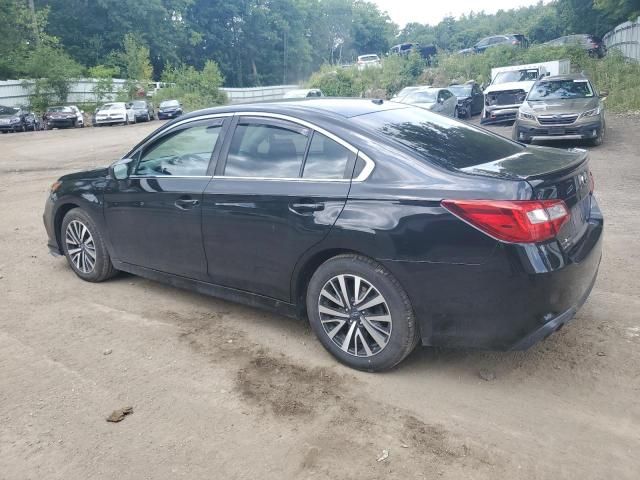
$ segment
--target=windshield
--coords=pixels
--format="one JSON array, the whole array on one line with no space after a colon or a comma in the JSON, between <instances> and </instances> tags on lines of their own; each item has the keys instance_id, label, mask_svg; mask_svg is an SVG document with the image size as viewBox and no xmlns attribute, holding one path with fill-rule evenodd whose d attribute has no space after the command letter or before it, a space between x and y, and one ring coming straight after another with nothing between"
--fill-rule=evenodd
<instances>
[{"instance_id":1,"label":"windshield","mask_svg":"<svg viewBox=\"0 0 640 480\"><path fill-rule=\"evenodd\" d=\"M419 103L436 103L437 93L436 91L421 91L419 92L413 92L408 95L403 99L404 103L408 103L412 104Z\"/></svg>"},{"instance_id":2,"label":"windshield","mask_svg":"<svg viewBox=\"0 0 640 480\"><path fill-rule=\"evenodd\" d=\"M426 161L450 169L461 169L490 162L516 154L526 148L517 143L473 126L420 108L409 107L384 111L353 117L352 121L379 134L389 137L407 147Z\"/></svg>"},{"instance_id":3,"label":"windshield","mask_svg":"<svg viewBox=\"0 0 640 480\"><path fill-rule=\"evenodd\" d=\"M573 98L590 98L595 95L588 80L584 79L578 80L570 80L544 81L537 83L530 92L527 99L532 101L541 100L547 100Z\"/></svg>"},{"instance_id":4,"label":"windshield","mask_svg":"<svg viewBox=\"0 0 640 480\"><path fill-rule=\"evenodd\" d=\"M147 106L146 102L144 101L135 101L131 103L134 108L146 108Z\"/></svg>"},{"instance_id":5,"label":"windshield","mask_svg":"<svg viewBox=\"0 0 640 480\"><path fill-rule=\"evenodd\" d=\"M11 115L15 114L20 110L17 108L1 106L0 106L0 115Z\"/></svg>"},{"instance_id":6,"label":"windshield","mask_svg":"<svg viewBox=\"0 0 640 480\"><path fill-rule=\"evenodd\" d=\"M160 103L160 107L175 107L179 106L179 102L176 100L168 100Z\"/></svg>"},{"instance_id":7,"label":"windshield","mask_svg":"<svg viewBox=\"0 0 640 480\"><path fill-rule=\"evenodd\" d=\"M104 104L101 108L101 110L112 110L121 109L125 108L125 107L124 103L107 103L109 104Z\"/></svg>"},{"instance_id":8,"label":"windshield","mask_svg":"<svg viewBox=\"0 0 640 480\"><path fill-rule=\"evenodd\" d=\"M496 75L493 84L497 84L511 82L530 81L534 81L538 79L538 69L528 69L526 70L500 72Z\"/></svg>"},{"instance_id":9,"label":"windshield","mask_svg":"<svg viewBox=\"0 0 640 480\"><path fill-rule=\"evenodd\" d=\"M65 106L57 106L55 107L49 107L48 111L51 112L59 112L74 113L73 109L71 107Z\"/></svg>"},{"instance_id":10,"label":"windshield","mask_svg":"<svg viewBox=\"0 0 640 480\"><path fill-rule=\"evenodd\" d=\"M456 85L452 86L447 87L454 95L458 97L469 96L471 95L472 88L471 86L463 85Z\"/></svg>"}]
</instances>

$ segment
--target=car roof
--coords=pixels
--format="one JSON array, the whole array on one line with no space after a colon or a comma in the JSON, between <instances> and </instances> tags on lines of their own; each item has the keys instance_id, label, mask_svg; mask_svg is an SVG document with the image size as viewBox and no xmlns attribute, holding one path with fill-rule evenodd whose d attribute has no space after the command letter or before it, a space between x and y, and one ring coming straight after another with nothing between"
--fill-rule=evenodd
<instances>
[{"instance_id":1,"label":"car roof","mask_svg":"<svg viewBox=\"0 0 640 480\"><path fill-rule=\"evenodd\" d=\"M286 115L305 114L320 115L328 117L333 117L337 116L347 118L383 111L398 109L407 107L400 104L376 99L360 99L327 97L317 98L287 100L264 103L258 103L234 105L210 108L191 113L181 118L187 118L204 114L227 113L265 112Z\"/></svg>"}]
</instances>

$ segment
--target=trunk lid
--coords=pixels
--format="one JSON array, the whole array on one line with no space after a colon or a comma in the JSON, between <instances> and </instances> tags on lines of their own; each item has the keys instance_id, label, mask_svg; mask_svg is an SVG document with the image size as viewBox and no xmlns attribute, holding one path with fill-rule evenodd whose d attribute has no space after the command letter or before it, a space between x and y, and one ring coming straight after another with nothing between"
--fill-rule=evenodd
<instances>
[{"instance_id":1,"label":"trunk lid","mask_svg":"<svg viewBox=\"0 0 640 480\"><path fill-rule=\"evenodd\" d=\"M581 149L562 150L554 148L533 146L511 156L488 163L462 169L467 173L526 181L532 188L532 199L543 200L559 199L564 201L570 213L570 220L560 229L557 239L565 252L572 248L582 237L587 230L591 205L592 180L588 165L588 152Z\"/></svg>"}]
</instances>

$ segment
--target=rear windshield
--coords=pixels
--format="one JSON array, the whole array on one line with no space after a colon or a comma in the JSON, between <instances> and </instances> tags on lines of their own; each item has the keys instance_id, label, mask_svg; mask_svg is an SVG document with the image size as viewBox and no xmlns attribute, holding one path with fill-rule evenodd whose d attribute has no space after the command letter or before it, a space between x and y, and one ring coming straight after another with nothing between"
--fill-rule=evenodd
<instances>
[{"instance_id":1,"label":"rear windshield","mask_svg":"<svg viewBox=\"0 0 640 480\"><path fill-rule=\"evenodd\" d=\"M425 160L449 169L461 169L490 162L522 152L524 147L517 143L472 126L421 108L409 107L409 108L389 110L353 117L352 121L375 132L391 138L414 151Z\"/></svg>"},{"instance_id":2,"label":"rear windshield","mask_svg":"<svg viewBox=\"0 0 640 480\"><path fill-rule=\"evenodd\" d=\"M160 107L175 107L179 106L179 102L176 100L166 100L168 101L163 101L160 103Z\"/></svg>"}]
</instances>

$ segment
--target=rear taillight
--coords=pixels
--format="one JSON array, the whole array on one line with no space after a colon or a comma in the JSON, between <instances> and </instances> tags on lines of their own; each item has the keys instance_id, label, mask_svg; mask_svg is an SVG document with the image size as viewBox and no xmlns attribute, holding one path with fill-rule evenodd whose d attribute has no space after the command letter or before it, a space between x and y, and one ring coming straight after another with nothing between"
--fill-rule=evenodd
<instances>
[{"instance_id":1,"label":"rear taillight","mask_svg":"<svg viewBox=\"0 0 640 480\"><path fill-rule=\"evenodd\" d=\"M560 229L569 219L570 215L565 203L561 200L540 200L518 201L488 200L442 200L441 205L453 214L477 229L498 240L511 243L535 243L545 241L556 237Z\"/></svg>"}]
</instances>

